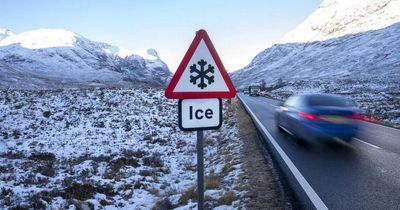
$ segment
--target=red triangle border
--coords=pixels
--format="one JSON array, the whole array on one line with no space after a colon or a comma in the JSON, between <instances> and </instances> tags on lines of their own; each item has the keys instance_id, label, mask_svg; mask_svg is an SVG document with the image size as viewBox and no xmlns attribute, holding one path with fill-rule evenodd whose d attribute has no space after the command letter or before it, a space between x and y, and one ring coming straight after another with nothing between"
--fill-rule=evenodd
<instances>
[{"instance_id":1,"label":"red triangle border","mask_svg":"<svg viewBox=\"0 0 400 210\"><path fill-rule=\"evenodd\" d=\"M165 91L166 98L173 99L189 99L212 98L231 98L236 96L236 90L221 60L206 31L202 29L197 32L195 37L182 60ZM229 91L218 92L212 91L214 92L173 92L177 84L189 62L197 48L201 40L205 40L204 41L222 76L227 86Z\"/></svg>"}]
</instances>

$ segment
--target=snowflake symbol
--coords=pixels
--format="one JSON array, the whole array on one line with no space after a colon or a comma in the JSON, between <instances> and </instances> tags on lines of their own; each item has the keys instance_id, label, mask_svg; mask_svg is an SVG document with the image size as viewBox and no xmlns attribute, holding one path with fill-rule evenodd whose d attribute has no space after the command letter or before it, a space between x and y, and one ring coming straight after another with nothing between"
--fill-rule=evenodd
<instances>
[{"instance_id":1,"label":"snowflake symbol","mask_svg":"<svg viewBox=\"0 0 400 210\"><path fill-rule=\"evenodd\" d=\"M207 63L205 60L201 59L201 60L196 63L200 66L200 70L197 69L197 65L195 64L194 63L191 67L190 65L190 73L195 73L198 75L194 76L190 75L190 82L196 85L198 80L200 80L200 82L197 86L202 89L203 89L208 86L205 82L206 79L209 85L213 83L214 81L214 76L209 76L206 74L210 73L214 74L214 67L208 63L207 70L206 71L204 67L207 65Z\"/></svg>"}]
</instances>

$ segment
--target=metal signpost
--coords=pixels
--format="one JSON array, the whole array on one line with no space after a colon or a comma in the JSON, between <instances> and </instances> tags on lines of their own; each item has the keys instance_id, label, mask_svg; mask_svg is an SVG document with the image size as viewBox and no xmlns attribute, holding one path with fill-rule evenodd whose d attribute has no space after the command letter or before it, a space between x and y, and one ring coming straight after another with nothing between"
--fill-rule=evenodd
<instances>
[{"instance_id":1,"label":"metal signpost","mask_svg":"<svg viewBox=\"0 0 400 210\"><path fill-rule=\"evenodd\" d=\"M219 129L222 124L222 102L221 98L230 98L235 97L236 91L206 31L204 30L198 30L196 35L178 68L165 91L165 96L170 99L180 99L178 103L178 120L179 128L184 131L197 131L197 175L198 209L203 210L204 204L204 173L203 142L204 130Z\"/></svg>"}]
</instances>

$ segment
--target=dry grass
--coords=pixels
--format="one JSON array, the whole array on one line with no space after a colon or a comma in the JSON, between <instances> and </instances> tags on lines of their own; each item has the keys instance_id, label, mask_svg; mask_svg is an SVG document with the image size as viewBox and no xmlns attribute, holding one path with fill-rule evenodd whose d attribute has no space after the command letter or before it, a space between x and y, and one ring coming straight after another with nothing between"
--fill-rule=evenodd
<instances>
[{"instance_id":1,"label":"dry grass","mask_svg":"<svg viewBox=\"0 0 400 210\"><path fill-rule=\"evenodd\" d=\"M193 186L191 187L184 192L182 194L179 200L179 204L181 205L185 205L187 204L189 200L193 200L193 201L197 200L197 190L195 186Z\"/></svg>"},{"instance_id":2,"label":"dry grass","mask_svg":"<svg viewBox=\"0 0 400 210\"><path fill-rule=\"evenodd\" d=\"M207 176L206 175L205 182L205 189L217 189L221 187L222 183L222 181L223 177L219 174L212 173Z\"/></svg>"},{"instance_id":3,"label":"dry grass","mask_svg":"<svg viewBox=\"0 0 400 210\"><path fill-rule=\"evenodd\" d=\"M143 177L150 176L156 176L156 171L154 170L143 169L145 170L140 170L139 173L140 176L145 176Z\"/></svg>"},{"instance_id":4,"label":"dry grass","mask_svg":"<svg viewBox=\"0 0 400 210\"><path fill-rule=\"evenodd\" d=\"M238 100L236 100L237 112L237 117L239 128L239 137L246 146L241 148L241 156L243 173L241 176L242 184L239 185L239 191L246 191L245 197L246 199L245 203L247 209L284 209L287 202L283 190L274 176L274 168L267 164L271 158L267 150L263 147L258 135L255 127L251 119ZM228 196L224 199L228 200Z\"/></svg>"},{"instance_id":5,"label":"dry grass","mask_svg":"<svg viewBox=\"0 0 400 210\"><path fill-rule=\"evenodd\" d=\"M198 166L194 163L193 162L192 160L187 160L183 163L184 169L184 170L189 171L196 171L197 169L196 167Z\"/></svg>"},{"instance_id":6,"label":"dry grass","mask_svg":"<svg viewBox=\"0 0 400 210\"><path fill-rule=\"evenodd\" d=\"M227 159L224 163L224 165L221 172L224 175L222 176L227 176L229 173L230 172L234 169L234 164L232 162L234 161L230 161L232 160L227 158L228 160Z\"/></svg>"},{"instance_id":7,"label":"dry grass","mask_svg":"<svg viewBox=\"0 0 400 210\"><path fill-rule=\"evenodd\" d=\"M179 202L178 205L186 205L190 199L192 202L196 202L197 200L197 190L195 186L194 186L182 193L182 194L178 202ZM209 196L205 195L204 197L204 201L206 202L209 201L213 201L213 198Z\"/></svg>"},{"instance_id":8,"label":"dry grass","mask_svg":"<svg viewBox=\"0 0 400 210\"><path fill-rule=\"evenodd\" d=\"M166 198L159 200L152 208L152 210L163 210L172 209L174 208L169 199L167 198Z\"/></svg>"},{"instance_id":9,"label":"dry grass","mask_svg":"<svg viewBox=\"0 0 400 210\"><path fill-rule=\"evenodd\" d=\"M214 139L209 138L205 138L204 141L204 146L214 146L216 142L214 141L212 140Z\"/></svg>"},{"instance_id":10,"label":"dry grass","mask_svg":"<svg viewBox=\"0 0 400 210\"><path fill-rule=\"evenodd\" d=\"M151 186L151 187L147 189L147 191L154 195L158 196L159 194L160 196L160 192L159 189L154 186Z\"/></svg>"},{"instance_id":11,"label":"dry grass","mask_svg":"<svg viewBox=\"0 0 400 210\"><path fill-rule=\"evenodd\" d=\"M237 199L237 195L233 191L229 191L225 193L218 199L218 203L221 205L231 205L233 201L235 201Z\"/></svg>"}]
</instances>

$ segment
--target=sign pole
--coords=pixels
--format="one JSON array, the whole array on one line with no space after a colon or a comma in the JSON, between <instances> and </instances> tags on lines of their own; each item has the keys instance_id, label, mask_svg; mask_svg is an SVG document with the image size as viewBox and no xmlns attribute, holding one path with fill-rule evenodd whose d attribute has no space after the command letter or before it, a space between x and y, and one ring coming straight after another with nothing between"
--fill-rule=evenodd
<instances>
[{"instance_id":1,"label":"sign pole","mask_svg":"<svg viewBox=\"0 0 400 210\"><path fill-rule=\"evenodd\" d=\"M198 210L203 210L204 208L204 171L203 152L203 130L199 130L198 132L197 130L197 190Z\"/></svg>"},{"instance_id":2,"label":"sign pole","mask_svg":"<svg viewBox=\"0 0 400 210\"><path fill-rule=\"evenodd\" d=\"M200 29L195 36L165 91L165 97L169 99L180 99L178 103L178 122L179 128L183 131L197 131L197 142L196 146L197 152L197 205L199 210L204 210L204 153L203 149L204 138L204 130L219 129L222 124L222 102L221 98L232 98L236 96L236 90L220 58L207 33L204 29Z\"/></svg>"}]
</instances>

